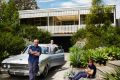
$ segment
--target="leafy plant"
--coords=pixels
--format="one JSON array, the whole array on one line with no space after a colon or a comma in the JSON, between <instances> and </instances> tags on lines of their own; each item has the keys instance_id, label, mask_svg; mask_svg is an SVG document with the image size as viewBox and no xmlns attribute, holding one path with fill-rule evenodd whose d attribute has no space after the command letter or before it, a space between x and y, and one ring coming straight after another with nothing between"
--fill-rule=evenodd
<instances>
[{"instance_id":1,"label":"leafy plant","mask_svg":"<svg viewBox=\"0 0 120 80\"><path fill-rule=\"evenodd\" d=\"M102 47L94 49L89 49L84 52L86 53L88 58L93 58L94 59L96 63L103 64L105 65L109 58L109 60L120 60L120 48L119 47L115 47L114 46L110 47Z\"/></svg>"},{"instance_id":2,"label":"leafy plant","mask_svg":"<svg viewBox=\"0 0 120 80\"><path fill-rule=\"evenodd\" d=\"M24 36L23 37L28 39L32 41L33 39L38 38L40 41L40 43L48 43L50 41L51 35L48 31L43 30L39 29L35 26L27 25L21 25L22 27L19 33L20 33L20 36Z\"/></svg>"},{"instance_id":3,"label":"leafy plant","mask_svg":"<svg viewBox=\"0 0 120 80\"><path fill-rule=\"evenodd\" d=\"M71 48L70 49L70 64L74 67L86 67L87 65L87 61L84 55L84 50L83 50L80 48L75 46Z\"/></svg>"},{"instance_id":4,"label":"leafy plant","mask_svg":"<svg viewBox=\"0 0 120 80\"><path fill-rule=\"evenodd\" d=\"M101 64L99 65L103 64L106 65L106 63L108 60L108 54L104 52L104 48L101 49L97 48L96 50L95 48L95 53L93 53L93 59L96 61L94 62Z\"/></svg>"},{"instance_id":5,"label":"leafy plant","mask_svg":"<svg viewBox=\"0 0 120 80\"><path fill-rule=\"evenodd\" d=\"M10 33L4 33L0 34L0 43L1 41L0 46L0 52L3 52L1 53L6 52L10 54L8 55L12 55L20 53L24 48L25 47L25 43L23 39L21 37L15 36Z\"/></svg>"},{"instance_id":6,"label":"leafy plant","mask_svg":"<svg viewBox=\"0 0 120 80\"><path fill-rule=\"evenodd\" d=\"M74 33L71 39L71 41L74 45L78 40L83 39L84 39L86 35L85 36L86 32L86 29L80 29L75 33Z\"/></svg>"},{"instance_id":7,"label":"leafy plant","mask_svg":"<svg viewBox=\"0 0 120 80\"><path fill-rule=\"evenodd\" d=\"M109 56L111 60L120 60L120 48L119 47L115 47L114 46L106 48L105 47L106 53L108 53L108 58Z\"/></svg>"},{"instance_id":8,"label":"leafy plant","mask_svg":"<svg viewBox=\"0 0 120 80\"><path fill-rule=\"evenodd\" d=\"M10 0L7 2L3 0L2 3L0 0L0 61L2 61L2 60L10 55L12 55L20 53L23 49L25 45L25 43L22 37L19 37L18 31L20 27L19 26L19 13L15 5L14 0Z\"/></svg>"},{"instance_id":9,"label":"leafy plant","mask_svg":"<svg viewBox=\"0 0 120 80\"><path fill-rule=\"evenodd\" d=\"M5 51L4 52L0 52L0 64L2 60L9 56L9 53Z\"/></svg>"},{"instance_id":10,"label":"leafy plant","mask_svg":"<svg viewBox=\"0 0 120 80\"><path fill-rule=\"evenodd\" d=\"M70 49L70 54L71 52L70 58L71 64L75 67L83 66L82 67L84 66L84 68L87 64L88 59L92 58L92 60L93 58L95 62L101 65L101 64L106 65L106 62L109 60L120 60L120 48L116 47L112 46L114 47L101 47L94 49L90 49L86 50L79 48L81 47L75 46L71 48Z\"/></svg>"},{"instance_id":11,"label":"leafy plant","mask_svg":"<svg viewBox=\"0 0 120 80\"><path fill-rule=\"evenodd\" d=\"M85 52L87 56L88 60L89 58L93 58L95 62L101 64L99 65L104 64L105 65L108 60L108 55L109 54L105 53L105 49L103 48L98 48L94 49L89 49L85 51L87 52Z\"/></svg>"},{"instance_id":12,"label":"leafy plant","mask_svg":"<svg viewBox=\"0 0 120 80\"><path fill-rule=\"evenodd\" d=\"M0 24L2 27L0 30L6 32L18 32L14 30L17 26L18 28L19 22L19 14L14 2L14 0L9 0L8 2L2 1L0 5L1 5L0 8L1 6L0 11Z\"/></svg>"}]
</instances>

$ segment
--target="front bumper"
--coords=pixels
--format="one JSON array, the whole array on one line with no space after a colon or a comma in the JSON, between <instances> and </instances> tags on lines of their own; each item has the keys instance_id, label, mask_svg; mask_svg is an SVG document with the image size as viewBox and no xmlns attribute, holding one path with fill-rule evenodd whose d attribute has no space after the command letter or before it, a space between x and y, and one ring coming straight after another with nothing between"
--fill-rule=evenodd
<instances>
[{"instance_id":1,"label":"front bumper","mask_svg":"<svg viewBox=\"0 0 120 80\"><path fill-rule=\"evenodd\" d=\"M9 69L1 69L1 73L4 74L16 75L21 76L28 76L29 74L29 70L21 70Z\"/></svg>"},{"instance_id":2,"label":"front bumper","mask_svg":"<svg viewBox=\"0 0 120 80\"><path fill-rule=\"evenodd\" d=\"M6 69L0 68L0 73L5 74L9 73L8 72L8 70Z\"/></svg>"},{"instance_id":3,"label":"front bumper","mask_svg":"<svg viewBox=\"0 0 120 80\"><path fill-rule=\"evenodd\" d=\"M15 70L11 69L13 70L8 70L8 74L20 76L28 76L29 74L29 70Z\"/></svg>"},{"instance_id":4,"label":"front bumper","mask_svg":"<svg viewBox=\"0 0 120 80\"><path fill-rule=\"evenodd\" d=\"M29 70L20 70L22 69L18 70L19 69L15 70L17 69L2 69L0 70L2 74L6 74L19 76L29 76ZM38 74L35 76L39 76L41 73L39 71Z\"/></svg>"}]
</instances>

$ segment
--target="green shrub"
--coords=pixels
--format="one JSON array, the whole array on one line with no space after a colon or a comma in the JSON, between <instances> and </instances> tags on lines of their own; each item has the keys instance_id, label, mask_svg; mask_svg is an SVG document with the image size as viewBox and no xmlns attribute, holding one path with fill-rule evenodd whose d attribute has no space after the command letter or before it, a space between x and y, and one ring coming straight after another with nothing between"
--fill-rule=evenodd
<instances>
[{"instance_id":1,"label":"green shrub","mask_svg":"<svg viewBox=\"0 0 120 80\"><path fill-rule=\"evenodd\" d=\"M23 49L25 45L25 43L23 39L24 38L18 37L19 36L18 32L20 31L18 31L20 27L19 25L18 27L19 23L19 14L18 10L17 10L15 5L14 0L9 0L9 2L2 1L4 2L0 3L0 61L2 61L2 60L10 55L16 54L20 53Z\"/></svg>"},{"instance_id":2,"label":"green shrub","mask_svg":"<svg viewBox=\"0 0 120 80\"><path fill-rule=\"evenodd\" d=\"M71 39L71 41L74 45L78 40L83 39L86 37L86 29L80 29L75 33L74 33Z\"/></svg>"},{"instance_id":3,"label":"green shrub","mask_svg":"<svg viewBox=\"0 0 120 80\"><path fill-rule=\"evenodd\" d=\"M103 64L105 65L108 60L120 60L120 48L116 47L112 46L114 47L104 47L93 49L89 49L84 52L86 53L88 58L93 58L94 59L96 63Z\"/></svg>"},{"instance_id":4,"label":"green shrub","mask_svg":"<svg viewBox=\"0 0 120 80\"><path fill-rule=\"evenodd\" d=\"M105 52L108 53L108 57L110 57L110 60L120 60L120 48L118 47L117 47L111 46L113 47L109 47L105 48Z\"/></svg>"},{"instance_id":5,"label":"green shrub","mask_svg":"<svg viewBox=\"0 0 120 80\"><path fill-rule=\"evenodd\" d=\"M112 46L114 47L102 47L94 49L92 49L84 50L77 46L73 46L75 47L70 48L70 59L71 65L73 65L75 67L85 67L87 64L88 59L92 58L92 60L93 58L95 62L101 65L101 64L106 65L106 62L109 60L120 60L120 48L116 47Z\"/></svg>"},{"instance_id":6,"label":"green shrub","mask_svg":"<svg viewBox=\"0 0 120 80\"><path fill-rule=\"evenodd\" d=\"M74 67L86 67L87 65L87 61L84 55L84 50L83 50L80 48L75 46L71 48L70 49L70 64Z\"/></svg>"},{"instance_id":7,"label":"green shrub","mask_svg":"<svg viewBox=\"0 0 120 80\"><path fill-rule=\"evenodd\" d=\"M40 29L39 31L38 29L37 37L40 41L40 43L49 43L51 38L51 34L47 31Z\"/></svg>"},{"instance_id":8,"label":"green shrub","mask_svg":"<svg viewBox=\"0 0 120 80\"><path fill-rule=\"evenodd\" d=\"M120 28L112 26L108 26L102 25L104 26L100 25L102 26L91 25L87 25L85 29L81 29L79 30L75 33L74 34L71 40L74 44L78 41L80 41L80 39L86 39L86 43L84 47L84 49L94 49L100 47L109 47L113 46L120 47L120 31L119 33L120 29Z\"/></svg>"},{"instance_id":9,"label":"green shrub","mask_svg":"<svg viewBox=\"0 0 120 80\"><path fill-rule=\"evenodd\" d=\"M5 58L9 56L9 52L8 54L5 50L4 52L0 52L0 64L1 62L1 61L5 59Z\"/></svg>"},{"instance_id":10,"label":"green shrub","mask_svg":"<svg viewBox=\"0 0 120 80\"><path fill-rule=\"evenodd\" d=\"M0 52L4 53L5 52L9 53L9 55L19 54L24 48L25 47L25 43L23 39L17 36L15 36L10 33L1 33L0 36L0 43L1 41L0 46L0 50L1 48Z\"/></svg>"},{"instance_id":11,"label":"green shrub","mask_svg":"<svg viewBox=\"0 0 120 80\"><path fill-rule=\"evenodd\" d=\"M23 28L21 30L19 34L21 35L19 36L23 36L23 37L28 39L32 41L33 40L36 38L38 38L40 41L40 43L48 43L50 41L51 35L49 32L41 29L39 29L35 26L27 25L22 25Z\"/></svg>"},{"instance_id":12,"label":"green shrub","mask_svg":"<svg viewBox=\"0 0 120 80\"><path fill-rule=\"evenodd\" d=\"M109 54L105 53L105 49L103 48L97 48L96 50L95 48L95 53L93 53L93 59L96 61L94 62L101 64L99 65L103 64L106 65L106 63L108 60L108 55Z\"/></svg>"},{"instance_id":13,"label":"green shrub","mask_svg":"<svg viewBox=\"0 0 120 80\"><path fill-rule=\"evenodd\" d=\"M87 56L87 58L93 58L95 62L101 64L99 65L104 64L105 65L108 60L108 55L109 54L105 53L105 49L103 48L97 48L95 49L89 49L85 51L87 52L85 52Z\"/></svg>"}]
</instances>

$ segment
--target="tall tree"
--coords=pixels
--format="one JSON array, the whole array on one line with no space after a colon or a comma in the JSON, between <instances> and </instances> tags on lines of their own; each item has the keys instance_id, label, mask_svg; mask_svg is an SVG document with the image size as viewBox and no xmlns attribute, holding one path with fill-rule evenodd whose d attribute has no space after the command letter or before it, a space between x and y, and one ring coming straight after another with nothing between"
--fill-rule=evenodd
<instances>
[{"instance_id":1,"label":"tall tree","mask_svg":"<svg viewBox=\"0 0 120 80\"><path fill-rule=\"evenodd\" d=\"M21 10L28 10L37 9L37 7L38 9L37 4L35 0L14 0L18 9Z\"/></svg>"},{"instance_id":2,"label":"tall tree","mask_svg":"<svg viewBox=\"0 0 120 80\"><path fill-rule=\"evenodd\" d=\"M18 31L15 29L19 28L19 19L18 10L16 9L15 2L13 0L9 0L9 2L4 2L6 1L2 0L0 10L0 62L6 57L7 57L12 54L18 54L22 49L23 51L23 49L25 45L25 43L22 37L19 37L17 33Z\"/></svg>"},{"instance_id":3,"label":"tall tree","mask_svg":"<svg viewBox=\"0 0 120 80\"><path fill-rule=\"evenodd\" d=\"M87 48L93 48L105 46L116 45L114 44L119 43L117 42L115 43L116 39L118 41L120 41L116 36L113 36L113 34L116 34L115 27L114 29L112 25L111 25L114 19L115 18L111 16L115 16L112 14L112 10L115 8L112 6L104 6L106 5L102 4L102 0L92 0L92 6L90 11L90 15L89 13L86 19L86 28L87 34L86 38L87 36L87 41L88 41L86 45Z\"/></svg>"},{"instance_id":4,"label":"tall tree","mask_svg":"<svg viewBox=\"0 0 120 80\"><path fill-rule=\"evenodd\" d=\"M13 31L13 29L19 25L19 14L17 9L13 0L10 0L8 3L4 2L2 2L0 12L0 26L3 28L0 30L5 31L3 30L7 31L11 31L9 32Z\"/></svg>"},{"instance_id":5,"label":"tall tree","mask_svg":"<svg viewBox=\"0 0 120 80\"><path fill-rule=\"evenodd\" d=\"M90 13L87 17L86 23L88 26L92 24L93 25L98 26L102 26L102 24L106 24L104 25L109 24L107 26L111 25L112 21L110 15L111 17L111 14L113 7L109 6L105 6L104 3L103 5L101 0L93 0L92 2L92 6L90 12Z\"/></svg>"},{"instance_id":6,"label":"tall tree","mask_svg":"<svg viewBox=\"0 0 120 80\"><path fill-rule=\"evenodd\" d=\"M120 34L119 32L120 28L114 27L111 25L114 20L114 16L113 18L114 14L111 12L115 9L114 8L113 6L104 6L106 5L102 4L102 0L92 0L92 6L90 10L90 14L87 15L86 20L86 28L82 30L81 28L77 33L75 33L72 40L75 42L80 39L85 39L86 41L85 47L83 47L87 49L90 48L94 48L106 46L117 46L117 47L119 46L120 48Z\"/></svg>"}]
</instances>

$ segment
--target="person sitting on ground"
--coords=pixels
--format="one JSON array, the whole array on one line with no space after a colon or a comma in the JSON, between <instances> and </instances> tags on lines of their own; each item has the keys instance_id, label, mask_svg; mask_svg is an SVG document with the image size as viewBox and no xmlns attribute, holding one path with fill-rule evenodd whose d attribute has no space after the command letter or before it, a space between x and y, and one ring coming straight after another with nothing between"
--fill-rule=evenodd
<instances>
[{"instance_id":1,"label":"person sitting on ground","mask_svg":"<svg viewBox=\"0 0 120 80\"><path fill-rule=\"evenodd\" d=\"M69 77L70 80L79 80L81 78L95 78L96 72L96 66L94 65L94 61L91 59L89 59L88 67L83 71L82 72L78 72L77 74L72 77Z\"/></svg>"}]
</instances>

